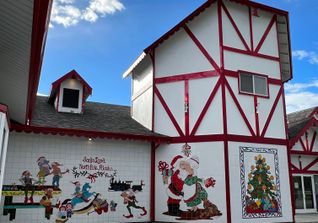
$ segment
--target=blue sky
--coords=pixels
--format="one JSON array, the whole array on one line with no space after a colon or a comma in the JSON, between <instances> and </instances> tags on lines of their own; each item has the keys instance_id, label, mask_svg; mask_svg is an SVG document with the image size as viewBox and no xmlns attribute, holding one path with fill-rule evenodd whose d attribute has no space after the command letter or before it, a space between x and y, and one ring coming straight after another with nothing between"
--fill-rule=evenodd
<instances>
[{"instance_id":1,"label":"blue sky","mask_svg":"<svg viewBox=\"0 0 318 223\"><path fill-rule=\"evenodd\" d=\"M39 88L38 92L42 94L49 94L51 83L72 69L76 69L93 88L93 94L88 100L115 104L130 105L130 80L122 80L122 74L145 48L203 3L206 0L54 0L51 21L46 47ZM257 0L257 2L290 11L291 38L292 42L294 79L285 85L287 108L289 112L318 105L318 28L318 21L316 17L318 10L318 0L282 0L278 1L270 0Z\"/></svg>"}]
</instances>

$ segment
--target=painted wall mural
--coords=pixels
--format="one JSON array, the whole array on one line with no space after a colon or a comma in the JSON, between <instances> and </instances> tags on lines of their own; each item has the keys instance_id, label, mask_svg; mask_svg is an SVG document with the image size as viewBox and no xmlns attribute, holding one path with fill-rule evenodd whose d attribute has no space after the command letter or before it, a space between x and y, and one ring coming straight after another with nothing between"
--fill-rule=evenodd
<instances>
[{"instance_id":1,"label":"painted wall mural","mask_svg":"<svg viewBox=\"0 0 318 223\"><path fill-rule=\"evenodd\" d=\"M60 223L65 222L80 222L74 217L79 215L86 216L81 221L86 222L85 218L94 218L99 215L107 215L111 213L116 213L120 209L122 218L134 221L148 220L147 216L148 212L149 203L145 203L144 198L140 201L139 198L147 186L142 179L136 181L136 178L130 179L126 173L122 173L115 168L116 162L110 163L109 158L101 156L84 156L76 162L71 162L65 165L59 160L50 161L51 157L48 155L40 155L32 162L24 165L27 169L20 169L20 175L11 180L12 184L4 184L2 194L4 197L2 205L2 220L5 216L5 221L23 221L22 216L28 211L34 215L34 210L38 210L39 215L44 221ZM118 214L114 214L118 219Z\"/></svg>"},{"instance_id":2,"label":"painted wall mural","mask_svg":"<svg viewBox=\"0 0 318 223\"><path fill-rule=\"evenodd\" d=\"M248 219L257 218L261 218L282 217L282 210L280 188L280 184L279 165L277 149L276 149L245 147L240 147L240 167L241 189L242 209L243 218Z\"/></svg>"},{"instance_id":3,"label":"painted wall mural","mask_svg":"<svg viewBox=\"0 0 318 223\"><path fill-rule=\"evenodd\" d=\"M213 219L214 216L221 216L222 212L218 209L217 205L213 203L208 196L207 190L213 190L213 188L217 182L212 176L205 178L205 179L198 175L198 170L200 166L200 157L195 154L192 154L191 146L188 144L184 144L179 154L173 157L171 161L158 161L158 170L162 176L162 183L166 186L167 202L167 211L163 213L165 215L174 216L176 220L186 220ZM187 207L187 210L180 210L181 203Z\"/></svg>"}]
</instances>

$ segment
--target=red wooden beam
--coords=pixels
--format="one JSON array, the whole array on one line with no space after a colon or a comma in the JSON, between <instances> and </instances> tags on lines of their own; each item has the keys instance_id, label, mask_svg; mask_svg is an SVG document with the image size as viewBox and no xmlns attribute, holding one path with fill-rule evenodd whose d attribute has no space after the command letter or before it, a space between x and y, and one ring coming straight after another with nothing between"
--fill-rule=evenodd
<instances>
[{"instance_id":1,"label":"red wooden beam","mask_svg":"<svg viewBox=\"0 0 318 223\"><path fill-rule=\"evenodd\" d=\"M33 8L33 16L32 31L31 44L30 48L31 50L29 71L28 88L27 98L26 117L25 124L27 124L32 118L33 111L36 99L36 97L39 81L40 76L43 57L45 46L47 34L49 19L53 0L35 0Z\"/></svg>"},{"instance_id":2,"label":"red wooden beam","mask_svg":"<svg viewBox=\"0 0 318 223\"><path fill-rule=\"evenodd\" d=\"M292 148L302 135L312 126L318 126L318 121L313 117L312 117L303 128L294 138L290 139L289 144L290 148Z\"/></svg>"},{"instance_id":3,"label":"red wooden beam","mask_svg":"<svg viewBox=\"0 0 318 223\"><path fill-rule=\"evenodd\" d=\"M250 51L250 49L245 40L239 29L236 24L230 13L224 4L222 2L222 7L225 13L229 19L231 23L238 35L240 39L247 51Z\"/></svg>"},{"instance_id":4,"label":"red wooden beam","mask_svg":"<svg viewBox=\"0 0 318 223\"><path fill-rule=\"evenodd\" d=\"M273 26L273 25L276 21L277 16L275 15L274 14L270 22L263 35L255 50L256 53L258 53L264 42L268 35L270 31Z\"/></svg>"},{"instance_id":5,"label":"red wooden beam","mask_svg":"<svg viewBox=\"0 0 318 223\"><path fill-rule=\"evenodd\" d=\"M265 136L266 132L271 121L273 115L275 111L280 98L281 98L281 96L283 91L283 87L282 85L278 93L271 109L268 117L266 121L262 132L261 135L263 137Z\"/></svg>"},{"instance_id":6,"label":"red wooden beam","mask_svg":"<svg viewBox=\"0 0 318 223\"><path fill-rule=\"evenodd\" d=\"M229 51L242 54L251 56L260 58L274 61L279 62L280 62L280 61L279 57L277 57L269 55L262 54L250 51L248 51L232 47L228 46L224 46L223 49Z\"/></svg>"},{"instance_id":7,"label":"red wooden beam","mask_svg":"<svg viewBox=\"0 0 318 223\"><path fill-rule=\"evenodd\" d=\"M311 151L312 153L314 145L316 138L317 134L316 130L313 135L312 140L311 142L309 151Z\"/></svg>"},{"instance_id":8,"label":"red wooden beam","mask_svg":"<svg viewBox=\"0 0 318 223\"><path fill-rule=\"evenodd\" d=\"M318 152L306 151L292 150L290 150L290 154L293 155L307 155L314 156L318 156Z\"/></svg>"},{"instance_id":9,"label":"red wooden beam","mask_svg":"<svg viewBox=\"0 0 318 223\"><path fill-rule=\"evenodd\" d=\"M254 95L254 109L255 119L256 135L259 136L260 134L259 125L259 121L258 108L258 104L257 97L258 96Z\"/></svg>"},{"instance_id":10,"label":"red wooden beam","mask_svg":"<svg viewBox=\"0 0 318 223\"><path fill-rule=\"evenodd\" d=\"M241 115L252 136L256 136L255 135L253 128L252 129L251 125L244 112L234 93L226 79L225 80L225 85L227 88L233 100Z\"/></svg>"},{"instance_id":11,"label":"red wooden beam","mask_svg":"<svg viewBox=\"0 0 318 223\"><path fill-rule=\"evenodd\" d=\"M303 142L302 138L300 138L299 141L304 151L307 151L307 149L304 143Z\"/></svg>"},{"instance_id":12,"label":"red wooden beam","mask_svg":"<svg viewBox=\"0 0 318 223\"><path fill-rule=\"evenodd\" d=\"M293 169L295 170L299 170L295 165L291 164L290 164Z\"/></svg>"},{"instance_id":13,"label":"red wooden beam","mask_svg":"<svg viewBox=\"0 0 318 223\"><path fill-rule=\"evenodd\" d=\"M308 170L318 162L318 157L311 162L304 168L302 169L305 171L307 171Z\"/></svg>"},{"instance_id":14,"label":"red wooden beam","mask_svg":"<svg viewBox=\"0 0 318 223\"><path fill-rule=\"evenodd\" d=\"M185 108L186 106L185 111L185 135L188 136L189 134L189 127L190 117L189 113L190 108L189 104L190 106L189 97L189 84L188 80L185 80L184 85L185 93L184 91L185 95L185 100L184 104L185 102Z\"/></svg>"},{"instance_id":15,"label":"red wooden beam","mask_svg":"<svg viewBox=\"0 0 318 223\"><path fill-rule=\"evenodd\" d=\"M168 115L171 121L175 127L180 136L184 136L184 134L175 118L172 113L162 96L156 86L154 86L154 90L155 94L158 98L163 107Z\"/></svg>"},{"instance_id":16,"label":"red wooden beam","mask_svg":"<svg viewBox=\"0 0 318 223\"><path fill-rule=\"evenodd\" d=\"M213 77L218 76L219 76L219 73L215 70L211 71L207 71L199 72L184 74L179 74L171 76L162 77L158 78L155 78L154 82L157 84L164 83L176 82L181 81L196 79Z\"/></svg>"},{"instance_id":17,"label":"red wooden beam","mask_svg":"<svg viewBox=\"0 0 318 223\"><path fill-rule=\"evenodd\" d=\"M216 84L211 93L202 111L200 114L198 119L195 124L192 130L190 135L192 136L195 135L195 134L203 119L211 104L220 86L221 82L221 78L220 77Z\"/></svg>"},{"instance_id":18,"label":"red wooden beam","mask_svg":"<svg viewBox=\"0 0 318 223\"><path fill-rule=\"evenodd\" d=\"M216 62L214 60L211 56L203 46L200 42L195 36L189 28L185 25L183 26L185 27L183 27L186 32L196 45L202 53L210 63L216 71L220 71L220 69Z\"/></svg>"}]
</instances>

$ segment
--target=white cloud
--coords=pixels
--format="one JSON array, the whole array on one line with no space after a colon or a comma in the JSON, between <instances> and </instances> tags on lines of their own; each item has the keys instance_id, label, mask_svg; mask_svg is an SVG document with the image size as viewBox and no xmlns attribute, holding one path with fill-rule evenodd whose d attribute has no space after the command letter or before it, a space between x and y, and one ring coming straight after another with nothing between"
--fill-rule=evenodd
<instances>
[{"instance_id":1,"label":"white cloud","mask_svg":"<svg viewBox=\"0 0 318 223\"><path fill-rule=\"evenodd\" d=\"M318 80L315 80L309 83L300 83L290 84L288 82L285 86L286 95L286 105L287 113L289 113L297 111L316 106L318 105Z\"/></svg>"},{"instance_id":2,"label":"white cloud","mask_svg":"<svg viewBox=\"0 0 318 223\"><path fill-rule=\"evenodd\" d=\"M318 55L317 53L313 51L300 50L296 50L292 52L292 56L299 60L301 60L306 59L309 63L314 64L318 64Z\"/></svg>"},{"instance_id":3,"label":"white cloud","mask_svg":"<svg viewBox=\"0 0 318 223\"><path fill-rule=\"evenodd\" d=\"M103 17L109 14L113 14L117 12L117 11L121 11L125 8L123 4L118 0L90 0L87 6L82 9L75 5L76 0L55 0L53 3L51 15L51 23L50 25L51 29L55 25L61 25L66 28L77 24L81 21L87 21L92 23L97 21L99 17Z\"/></svg>"},{"instance_id":4,"label":"white cloud","mask_svg":"<svg viewBox=\"0 0 318 223\"><path fill-rule=\"evenodd\" d=\"M49 96L46 94L42 94L44 93L37 92L37 96Z\"/></svg>"}]
</instances>

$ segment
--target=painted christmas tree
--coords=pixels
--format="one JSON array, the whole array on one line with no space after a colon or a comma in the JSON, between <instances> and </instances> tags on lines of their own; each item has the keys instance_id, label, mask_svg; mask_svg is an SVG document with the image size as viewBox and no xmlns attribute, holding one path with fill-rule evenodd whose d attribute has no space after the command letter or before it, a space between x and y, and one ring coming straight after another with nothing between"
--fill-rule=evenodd
<instances>
[{"instance_id":1,"label":"painted christmas tree","mask_svg":"<svg viewBox=\"0 0 318 223\"><path fill-rule=\"evenodd\" d=\"M255 156L255 165L251 165L251 170L248 175L247 196L246 195L247 207L247 212L252 213L269 212L273 212L277 211L276 188L274 180L275 179L273 175L271 175L270 169L270 165L266 164L266 159L261 155L257 155L259 156Z\"/></svg>"}]
</instances>

